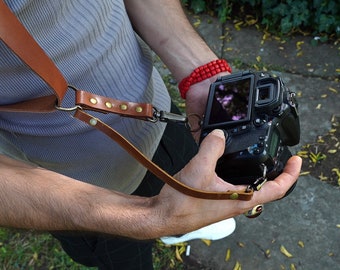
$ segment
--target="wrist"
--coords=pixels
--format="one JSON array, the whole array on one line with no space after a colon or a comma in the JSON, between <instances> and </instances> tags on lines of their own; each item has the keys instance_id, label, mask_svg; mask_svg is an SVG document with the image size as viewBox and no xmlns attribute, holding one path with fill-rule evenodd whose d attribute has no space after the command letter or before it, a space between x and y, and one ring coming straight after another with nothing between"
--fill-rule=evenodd
<instances>
[{"instance_id":1,"label":"wrist","mask_svg":"<svg viewBox=\"0 0 340 270\"><path fill-rule=\"evenodd\" d=\"M225 59L218 59L218 60L214 60L204 65L200 66L193 71L189 76L185 78L180 82L178 86L180 91L181 96L184 100L186 97L186 95L192 85L206 80L218 76L216 75L223 72L227 72L231 73L231 68Z\"/></svg>"}]
</instances>

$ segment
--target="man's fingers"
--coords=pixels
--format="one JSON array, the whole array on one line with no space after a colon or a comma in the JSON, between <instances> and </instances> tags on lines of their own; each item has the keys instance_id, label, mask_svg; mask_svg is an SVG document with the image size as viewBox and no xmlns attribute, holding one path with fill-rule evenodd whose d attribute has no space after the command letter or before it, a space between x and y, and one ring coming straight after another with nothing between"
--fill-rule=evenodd
<instances>
[{"instance_id":1,"label":"man's fingers","mask_svg":"<svg viewBox=\"0 0 340 270\"><path fill-rule=\"evenodd\" d=\"M283 197L289 189L296 181L299 176L301 168L302 163L302 159L297 156L292 156L288 161L282 173L276 179L272 181L268 181L259 192L255 192L255 195L258 195L256 199L262 203L264 203L279 199Z\"/></svg>"},{"instance_id":2,"label":"man's fingers","mask_svg":"<svg viewBox=\"0 0 340 270\"><path fill-rule=\"evenodd\" d=\"M202 158L207 166L214 166L215 169L215 167L217 159L222 156L223 153L225 148L225 135L223 131L221 130L213 130L202 142L200 146L199 152L198 154L199 158Z\"/></svg>"}]
</instances>

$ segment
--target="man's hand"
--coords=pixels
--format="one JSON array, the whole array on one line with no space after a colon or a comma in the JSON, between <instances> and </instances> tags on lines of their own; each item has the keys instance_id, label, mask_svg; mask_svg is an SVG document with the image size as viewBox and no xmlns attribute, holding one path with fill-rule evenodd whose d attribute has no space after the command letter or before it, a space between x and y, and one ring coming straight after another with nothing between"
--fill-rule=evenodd
<instances>
[{"instance_id":1,"label":"man's hand","mask_svg":"<svg viewBox=\"0 0 340 270\"><path fill-rule=\"evenodd\" d=\"M294 156L288 162L283 173L274 180L266 183L260 191L255 192L253 197L250 201L228 200L209 200L193 198L182 194L166 185L162 190L159 196L155 198L156 202L155 206L160 214L166 228L163 233L167 235L185 233L218 221L238 215L245 212L255 206L282 198L289 189L296 181L299 175L301 164L301 158ZM199 152L184 169L175 175L177 179L195 188L210 191L244 190L246 186L234 186L224 181L216 175L215 171L216 161L223 154L225 143L224 133L218 129L209 134L201 144Z\"/></svg>"}]
</instances>

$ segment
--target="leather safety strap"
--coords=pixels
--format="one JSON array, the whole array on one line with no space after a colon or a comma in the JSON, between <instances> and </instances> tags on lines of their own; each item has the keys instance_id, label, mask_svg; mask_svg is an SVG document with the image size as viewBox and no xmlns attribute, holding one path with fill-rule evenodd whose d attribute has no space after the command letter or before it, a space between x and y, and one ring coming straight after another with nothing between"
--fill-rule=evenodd
<instances>
[{"instance_id":1,"label":"leather safety strap","mask_svg":"<svg viewBox=\"0 0 340 270\"><path fill-rule=\"evenodd\" d=\"M254 191L237 191L215 192L211 192L199 190L188 186L180 182L167 173L151 161L134 146L124 137L116 131L108 126L99 119L92 116L82 110L77 110L74 116L84 122L94 127L102 132L118 143L120 145L131 155L147 168L156 176L175 189L182 193L193 197L200 198L215 200L237 199L240 200L250 200Z\"/></svg>"},{"instance_id":2,"label":"leather safety strap","mask_svg":"<svg viewBox=\"0 0 340 270\"><path fill-rule=\"evenodd\" d=\"M151 104L127 102L97 95L69 86L67 82L57 67L2 0L0 0L0 39L54 91L53 95L46 96L14 104L0 106L0 111L45 113L57 110L75 111L75 117L101 131L115 141L151 172L170 186L182 193L191 196L204 199L219 200L225 200L229 199L238 200L250 200L253 194L253 190L245 191L209 192L192 188L180 182L159 167L151 161L125 138L120 134L97 118L95 118L83 110L95 111L103 113L113 113L128 117L131 117L143 120L153 120L153 107ZM66 92L70 88L75 90L75 104L74 108L63 108L61 103Z\"/></svg>"}]
</instances>

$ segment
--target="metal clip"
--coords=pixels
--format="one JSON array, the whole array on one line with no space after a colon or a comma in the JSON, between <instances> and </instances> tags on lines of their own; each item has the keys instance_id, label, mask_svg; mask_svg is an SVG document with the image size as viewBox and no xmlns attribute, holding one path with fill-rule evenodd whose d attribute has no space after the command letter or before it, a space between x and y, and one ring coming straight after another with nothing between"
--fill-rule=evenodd
<instances>
[{"instance_id":1,"label":"metal clip","mask_svg":"<svg viewBox=\"0 0 340 270\"><path fill-rule=\"evenodd\" d=\"M265 164L261 164L262 169L263 171L263 175L261 177L257 178L253 184L248 185L247 189L246 187L246 192L249 192L253 190L258 191L262 188L262 187L267 181L267 175L266 177L267 171L267 166Z\"/></svg>"},{"instance_id":2,"label":"metal clip","mask_svg":"<svg viewBox=\"0 0 340 270\"><path fill-rule=\"evenodd\" d=\"M295 92L291 92L289 93L288 102L291 107L292 109L293 107L293 113L294 111L296 118L299 114L297 109L296 94Z\"/></svg>"},{"instance_id":3,"label":"metal clip","mask_svg":"<svg viewBox=\"0 0 340 270\"><path fill-rule=\"evenodd\" d=\"M167 122L184 123L188 123L188 119L186 116L178 114L176 114L164 111L158 111L158 110L154 108L154 112L153 117L154 115L153 121L158 121L156 120L163 122Z\"/></svg>"}]
</instances>

